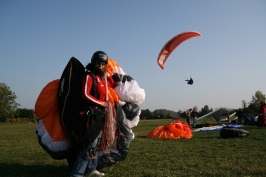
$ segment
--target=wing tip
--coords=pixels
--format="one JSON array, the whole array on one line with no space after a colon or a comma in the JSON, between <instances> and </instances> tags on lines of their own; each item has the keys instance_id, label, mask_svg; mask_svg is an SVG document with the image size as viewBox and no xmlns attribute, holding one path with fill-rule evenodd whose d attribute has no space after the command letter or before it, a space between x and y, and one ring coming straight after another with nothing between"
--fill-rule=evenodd
<instances>
[{"instance_id":1,"label":"wing tip","mask_svg":"<svg viewBox=\"0 0 266 177\"><path fill-rule=\"evenodd\" d=\"M163 71L164 67L164 66L160 64L159 63L159 66Z\"/></svg>"}]
</instances>

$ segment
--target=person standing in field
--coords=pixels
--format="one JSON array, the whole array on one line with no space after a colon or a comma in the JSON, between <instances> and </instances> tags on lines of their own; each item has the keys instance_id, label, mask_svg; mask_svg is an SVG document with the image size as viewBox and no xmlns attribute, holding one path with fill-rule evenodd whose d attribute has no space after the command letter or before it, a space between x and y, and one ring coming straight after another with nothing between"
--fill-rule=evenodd
<instances>
[{"instance_id":1,"label":"person standing in field","mask_svg":"<svg viewBox=\"0 0 266 177\"><path fill-rule=\"evenodd\" d=\"M83 146L76 158L71 172L71 177L83 177L86 172L88 176L104 176L105 174L98 171L97 166L99 156L98 152L106 149L111 148L114 142L115 132L115 115L110 114L114 111L112 106L107 100L108 86L112 87L112 81L107 81L106 71L106 67L108 63L108 58L107 54L101 51L96 51L93 55L91 59L91 63L86 66L86 72L81 81L82 87L82 99L86 102L87 106L87 112L84 116L89 121L85 124L87 125L86 135Z\"/></svg>"},{"instance_id":2,"label":"person standing in field","mask_svg":"<svg viewBox=\"0 0 266 177\"><path fill-rule=\"evenodd\" d=\"M241 109L242 108L239 108L236 114L236 115L238 118L238 124L242 124L243 117L243 113Z\"/></svg>"},{"instance_id":3,"label":"person standing in field","mask_svg":"<svg viewBox=\"0 0 266 177\"><path fill-rule=\"evenodd\" d=\"M258 121L257 126L260 127L265 127L266 125L266 102L264 101L262 101L260 105L260 112L258 116Z\"/></svg>"},{"instance_id":4,"label":"person standing in field","mask_svg":"<svg viewBox=\"0 0 266 177\"><path fill-rule=\"evenodd\" d=\"M193 108L192 113L191 111L191 116L193 120L193 128L196 128L197 116L198 113L196 108Z\"/></svg>"},{"instance_id":5,"label":"person standing in field","mask_svg":"<svg viewBox=\"0 0 266 177\"><path fill-rule=\"evenodd\" d=\"M191 128L191 122L190 118L191 120L191 115L192 109L191 108L189 109L185 112L186 114L186 119L187 123Z\"/></svg>"}]
</instances>

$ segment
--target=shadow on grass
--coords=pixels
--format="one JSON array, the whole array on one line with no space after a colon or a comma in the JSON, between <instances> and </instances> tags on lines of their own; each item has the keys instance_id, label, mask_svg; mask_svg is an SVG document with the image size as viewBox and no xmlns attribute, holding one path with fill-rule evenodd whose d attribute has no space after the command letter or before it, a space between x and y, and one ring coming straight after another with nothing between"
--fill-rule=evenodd
<instances>
[{"instance_id":1,"label":"shadow on grass","mask_svg":"<svg viewBox=\"0 0 266 177\"><path fill-rule=\"evenodd\" d=\"M12 164L0 163L0 176L3 177L48 177L66 177L70 175L70 170L68 166L62 166L42 165L30 165Z\"/></svg>"}]
</instances>

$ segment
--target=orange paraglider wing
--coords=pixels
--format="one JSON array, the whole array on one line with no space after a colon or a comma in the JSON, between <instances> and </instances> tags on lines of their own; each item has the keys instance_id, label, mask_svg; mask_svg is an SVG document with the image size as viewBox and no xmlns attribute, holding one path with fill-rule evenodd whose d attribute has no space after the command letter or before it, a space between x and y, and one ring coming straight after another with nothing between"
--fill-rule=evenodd
<instances>
[{"instance_id":1,"label":"orange paraglider wing","mask_svg":"<svg viewBox=\"0 0 266 177\"><path fill-rule=\"evenodd\" d=\"M167 42L161 50L158 56L157 61L158 65L162 68L160 69L164 69L164 64L169 56L177 46L178 46L183 42L193 37L199 36L203 37L202 36L199 32L193 31L187 31L189 32L184 32L179 34L175 36Z\"/></svg>"},{"instance_id":2,"label":"orange paraglider wing","mask_svg":"<svg viewBox=\"0 0 266 177\"><path fill-rule=\"evenodd\" d=\"M193 137L192 131L189 125L185 123L178 120L176 120L164 126L159 126L153 129L146 137L149 138L169 139L189 139Z\"/></svg>"}]
</instances>

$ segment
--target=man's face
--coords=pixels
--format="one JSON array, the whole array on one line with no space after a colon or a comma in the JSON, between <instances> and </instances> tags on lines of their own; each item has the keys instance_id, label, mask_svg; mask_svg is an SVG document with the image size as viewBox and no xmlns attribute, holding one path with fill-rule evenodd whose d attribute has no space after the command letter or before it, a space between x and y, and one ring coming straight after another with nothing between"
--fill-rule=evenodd
<instances>
[{"instance_id":1,"label":"man's face","mask_svg":"<svg viewBox=\"0 0 266 177\"><path fill-rule=\"evenodd\" d=\"M94 65L95 68L97 73L99 73L101 75L105 73L107 64L103 61L99 61L101 60L97 61L96 61Z\"/></svg>"},{"instance_id":2,"label":"man's face","mask_svg":"<svg viewBox=\"0 0 266 177\"><path fill-rule=\"evenodd\" d=\"M106 63L101 61L96 61L96 63L95 63L98 68L102 68L106 67Z\"/></svg>"}]
</instances>

